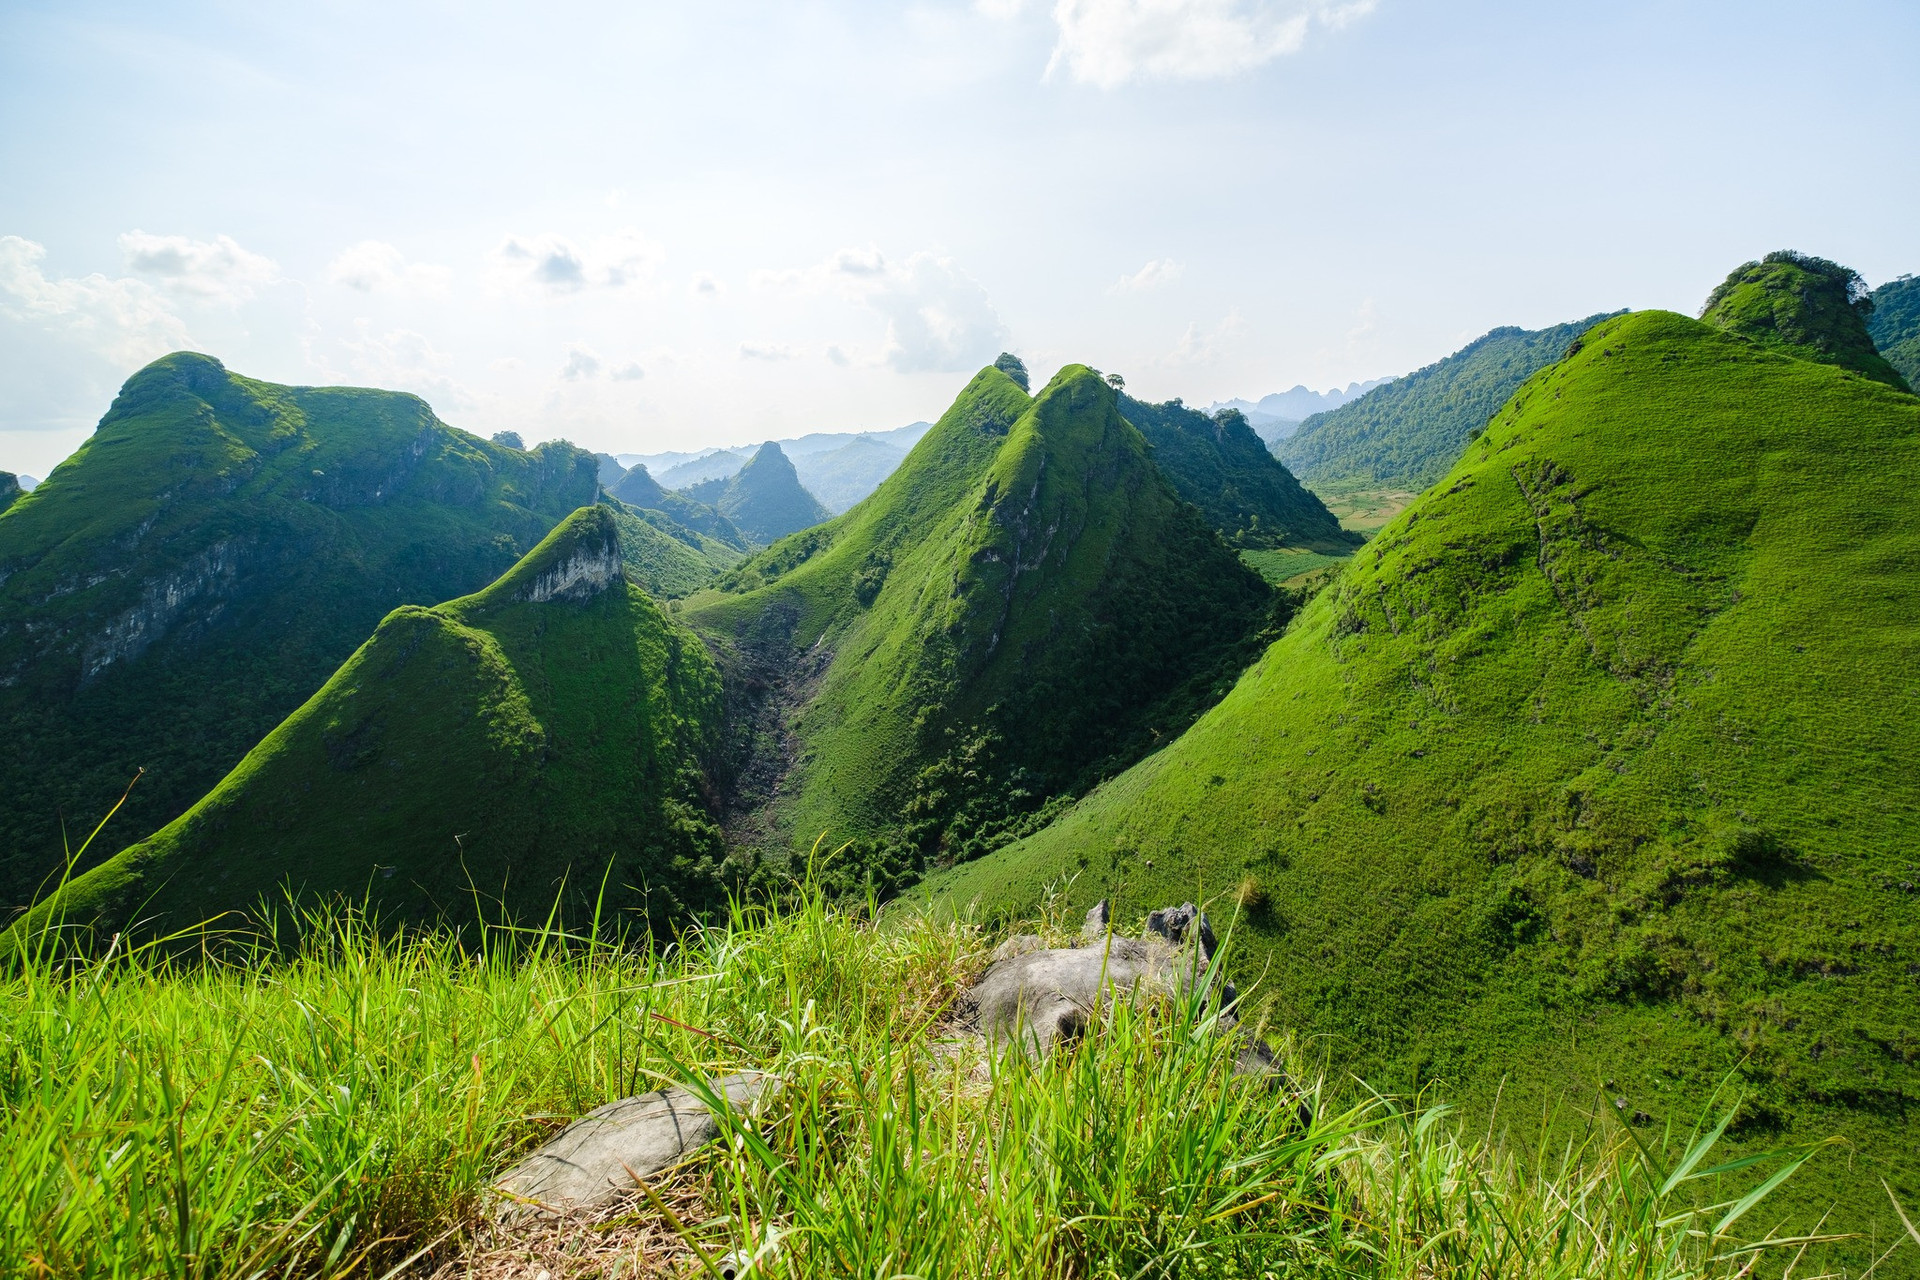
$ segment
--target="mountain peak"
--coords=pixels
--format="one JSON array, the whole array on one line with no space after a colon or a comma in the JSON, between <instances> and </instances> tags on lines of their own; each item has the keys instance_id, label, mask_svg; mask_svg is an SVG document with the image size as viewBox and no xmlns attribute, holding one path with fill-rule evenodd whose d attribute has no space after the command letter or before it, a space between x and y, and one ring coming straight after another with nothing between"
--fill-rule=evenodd
<instances>
[{"instance_id":1,"label":"mountain peak","mask_svg":"<svg viewBox=\"0 0 1920 1280\"><path fill-rule=\"evenodd\" d=\"M566 518L508 572L473 599L490 605L509 601L539 603L555 600L590 600L624 581L620 553L620 538L612 511L602 505L582 507Z\"/></svg>"},{"instance_id":2,"label":"mountain peak","mask_svg":"<svg viewBox=\"0 0 1920 1280\"><path fill-rule=\"evenodd\" d=\"M1838 366L1905 390L1905 379L1878 353L1866 325L1874 304L1859 273L1827 259L1783 250L1737 268L1710 294L1700 313L1702 320L1766 346L1798 356Z\"/></svg>"}]
</instances>

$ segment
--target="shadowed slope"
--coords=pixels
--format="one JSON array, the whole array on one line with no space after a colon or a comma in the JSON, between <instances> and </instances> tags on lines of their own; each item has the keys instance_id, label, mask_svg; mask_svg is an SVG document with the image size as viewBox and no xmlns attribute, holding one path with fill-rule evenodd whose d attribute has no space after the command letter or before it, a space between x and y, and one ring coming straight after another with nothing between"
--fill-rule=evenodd
<instances>
[{"instance_id":1,"label":"shadowed slope","mask_svg":"<svg viewBox=\"0 0 1920 1280\"><path fill-rule=\"evenodd\" d=\"M1274 457L1238 409L1226 409L1214 417L1175 402L1149 404L1121 396L1121 412L1154 446L1154 459L1181 497L1196 506L1210 525L1235 547L1260 548L1287 545L1344 553L1361 539L1344 531L1319 498L1303 488L1295 477Z\"/></svg>"},{"instance_id":2,"label":"shadowed slope","mask_svg":"<svg viewBox=\"0 0 1920 1280\"><path fill-rule=\"evenodd\" d=\"M762 825L749 838L768 845L807 844L820 832L864 838L860 855L887 880L910 876L921 860L970 856L1058 796L1075 791L1184 724L1242 657L1269 595L1154 468L1145 439L1121 417L1114 391L1084 366L1068 366L1032 401L999 369L984 370L879 490L842 517L777 544L724 581L737 595L695 597L686 617L727 652L729 670L752 670L785 701L744 750L774 763L743 799Z\"/></svg>"},{"instance_id":3,"label":"shadowed slope","mask_svg":"<svg viewBox=\"0 0 1920 1280\"><path fill-rule=\"evenodd\" d=\"M225 911L246 912L285 886L306 893L367 894L387 918L472 917L476 891L495 913L539 917L567 885L576 921L606 880L609 908L641 909L663 922L715 895L720 835L697 803L719 713L718 678L703 649L622 575L617 527L608 507L581 509L487 590L434 608L404 607L393 612L324 687L260 743L206 798L163 830L84 875L37 912L120 927L135 917L178 929Z\"/></svg>"},{"instance_id":4,"label":"shadowed slope","mask_svg":"<svg viewBox=\"0 0 1920 1280\"><path fill-rule=\"evenodd\" d=\"M1569 359L1530 380L1447 477L1380 533L1224 700L1177 742L1105 786L1040 835L954 872L937 889L1015 913L1074 873L1069 906L1112 892L1135 904L1212 896L1221 914L1245 904L1243 970L1280 1023L1325 1038L1331 1053L1385 1088L1444 1078L1484 1110L1500 1088L1522 1120L1563 1089L1578 1099L1596 1082L1658 1123L1685 1114L1731 1069L1756 1093L1740 1132L1749 1141L1846 1131L1863 1150L1842 1231L1883 1212L1882 1173L1909 1202L1920 1187L1909 1110L1920 1095L1915 829L1920 823L1920 534L1920 400L1830 366L1776 352L1668 312L1605 321Z\"/></svg>"},{"instance_id":5,"label":"shadowed slope","mask_svg":"<svg viewBox=\"0 0 1920 1280\"><path fill-rule=\"evenodd\" d=\"M197 800L267 732L313 692L396 604L436 602L484 587L595 492L593 456L558 441L527 452L489 443L445 425L415 396L365 389L284 387L236 376L208 357L183 353L161 359L131 377L93 435L41 485L0 514L0 792L0 908L23 902L61 861L61 814L70 830L86 830L120 796L137 767L147 772L115 824L124 837L152 832Z\"/></svg>"}]
</instances>

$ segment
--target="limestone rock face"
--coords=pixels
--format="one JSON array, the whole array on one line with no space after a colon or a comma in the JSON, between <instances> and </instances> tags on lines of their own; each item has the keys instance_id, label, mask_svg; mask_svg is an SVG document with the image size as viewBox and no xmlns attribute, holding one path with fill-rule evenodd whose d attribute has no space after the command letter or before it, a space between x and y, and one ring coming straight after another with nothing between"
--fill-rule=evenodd
<instances>
[{"instance_id":1,"label":"limestone rock face","mask_svg":"<svg viewBox=\"0 0 1920 1280\"><path fill-rule=\"evenodd\" d=\"M562 1212L601 1206L636 1188L637 1181L667 1168L719 1136L721 1125L702 1098L683 1086L676 1086L601 1106L575 1122L517 1164L494 1185L514 1201L506 1216L515 1216L540 1209ZM745 1108L775 1087L772 1077L759 1073L743 1073L712 1080L709 1087L728 1107Z\"/></svg>"}]
</instances>

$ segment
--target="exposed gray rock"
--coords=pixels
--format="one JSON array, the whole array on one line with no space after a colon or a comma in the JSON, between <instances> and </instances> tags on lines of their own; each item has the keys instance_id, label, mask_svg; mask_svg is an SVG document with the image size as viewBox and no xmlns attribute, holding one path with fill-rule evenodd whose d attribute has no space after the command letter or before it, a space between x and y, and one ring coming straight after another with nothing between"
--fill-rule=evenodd
<instances>
[{"instance_id":1,"label":"exposed gray rock","mask_svg":"<svg viewBox=\"0 0 1920 1280\"><path fill-rule=\"evenodd\" d=\"M541 1209L561 1212L601 1206L636 1188L636 1181L661 1171L720 1136L720 1123L696 1093L679 1085L658 1091L606 1104L573 1123L513 1167L494 1185L512 1200L505 1217ZM732 1075L710 1081L711 1090L731 1108L742 1109L778 1089L774 1078L758 1072Z\"/></svg>"},{"instance_id":2,"label":"exposed gray rock","mask_svg":"<svg viewBox=\"0 0 1920 1280\"><path fill-rule=\"evenodd\" d=\"M988 970L962 1000L961 1015L971 1028L995 1046L1018 1044L1037 1057L1085 1033L1101 1004L1150 992L1180 999L1211 979L1212 997L1219 1009L1218 1027L1241 1038L1240 1071L1263 1074L1274 1070L1274 1054L1259 1038L1238 1029L1232 1007L1238 995L1224 976L1213 973L1214 935L1205 914L1192 904L1152 912L1141 939L1112 936L1107 905L1103 900L1088 912L1079 947L1048 948L1033 934L1013 937L995 950Z\"/></svg>"}]
</instances>

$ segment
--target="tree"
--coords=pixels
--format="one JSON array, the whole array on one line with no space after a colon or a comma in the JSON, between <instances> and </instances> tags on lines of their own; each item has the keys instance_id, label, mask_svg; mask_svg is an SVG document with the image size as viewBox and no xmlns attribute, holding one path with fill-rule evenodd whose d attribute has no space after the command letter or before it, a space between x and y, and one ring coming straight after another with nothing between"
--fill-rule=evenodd
<instances>
[{"instance_id":1,"label":"tree","mask_svg":"<svg viewBox=\"0 0 1920 1280\"><path fill-rule=\"evenodd\" d=\"M1023 361L1013 353L1002 352L994 362L994 367L1002 371L1023 390L1030 390L1029 372Z\"/></svg>"}]
</instances>

